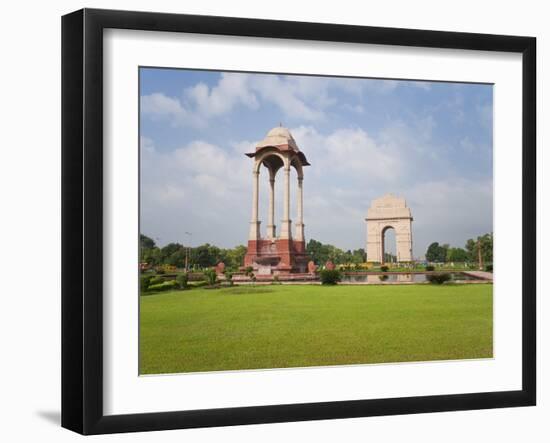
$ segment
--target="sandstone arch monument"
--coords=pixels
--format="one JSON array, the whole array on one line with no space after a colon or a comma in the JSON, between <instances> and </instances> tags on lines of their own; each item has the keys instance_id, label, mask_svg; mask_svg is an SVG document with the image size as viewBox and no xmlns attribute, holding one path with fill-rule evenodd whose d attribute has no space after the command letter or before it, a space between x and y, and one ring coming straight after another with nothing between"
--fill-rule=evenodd
<instances>
[{"instance_id":1,"label":"sandstone arch monument","mask_svg":"<svg viewBox=\"0 0 550 443\"><path fill-rule=\"evenodd\" d=\"M374 200L367 212L367 246L366 248L368 261L384 263L384 253L385 249L384 240L386 231L391 228L395 230L397 262L408 262L413 260L412 249L412 223L413 219L410 208L407 207L406 202L404 198L397 197L392 194L387 194Z\"/></svg>"},{"instance_id":2,"label":"sandstone arch monument","mask_svg":"<svg viewBox=\"0 0 550 443\"><path fill-rule=\"evenodd\" d=\"M300 151L289 130L279 125L268 132L265 138L256 145L255 152L244 154L254 160L252 171L253 186L252 199L252 212L249 231L247 252L244 259L244 267L250 266L260 275L296 273L305 273L310 260L305 251L305 242L303 216L303 168L310 165L304 153ZM261 235L260 222L258 214L260 169L262 165L266 168L269 176L269 198L267 223L265 236ZM275 180L280 169L282 169L284 182L283 213L279 235L277 235L274 217L275 193ZM295 225L295 232L293 236L290 215L290 174L292 166L297 171L297 221Z\"/></svg>"}]
</instances>

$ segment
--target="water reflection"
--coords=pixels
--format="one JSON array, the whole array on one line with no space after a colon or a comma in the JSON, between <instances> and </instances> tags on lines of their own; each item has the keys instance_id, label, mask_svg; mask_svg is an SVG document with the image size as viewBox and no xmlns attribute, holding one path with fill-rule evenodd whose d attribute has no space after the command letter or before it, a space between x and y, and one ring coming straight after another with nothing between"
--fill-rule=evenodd
<instances>
[{"instance_id":1,"label":"water reflection","mask_svg":"<svg viewBox=\"0 0 550 443\"><path fill-rule=\"evenodd\" d=\"M388 274L345 274L342 280L343 282L358 283L419 283L426 282L426 274L422 273L413 273L415 274L407 273L400 274L394 273ZM459 272L450 273L453 281L480 280L472 276Z\"/></svg>"}]
</instances>

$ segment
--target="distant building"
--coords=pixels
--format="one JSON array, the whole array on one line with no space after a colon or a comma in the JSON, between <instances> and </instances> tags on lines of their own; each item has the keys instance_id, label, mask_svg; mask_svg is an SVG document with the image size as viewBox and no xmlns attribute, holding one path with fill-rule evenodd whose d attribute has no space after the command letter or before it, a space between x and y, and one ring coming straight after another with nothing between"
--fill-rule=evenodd
<instances>
[{"instance_id":1,"label":"distant building","mask_svg":"<svg viewBox=\"0 0 550 443\"><path fill-rule=\"evenodd\" d=\"M397 197L391 194L387 194L374 200L367 212L367 235L366 248L368 261L384 263L385 241L385 234L388 229L393 228L395 232L397 262L409 262L413 260L412 249L412 224L413 218L410 209L407 207L405 199Z\"/></svg>"}]
</instances>

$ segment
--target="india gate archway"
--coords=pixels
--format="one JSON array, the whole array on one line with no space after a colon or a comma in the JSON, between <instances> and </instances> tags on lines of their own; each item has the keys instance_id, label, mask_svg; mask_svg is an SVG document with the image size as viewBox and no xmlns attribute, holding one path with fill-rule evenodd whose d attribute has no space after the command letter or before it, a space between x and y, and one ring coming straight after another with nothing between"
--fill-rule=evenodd
<instances>
[{"instance_id":1,"label":"india gate archway","mask_svg":"<svg viewBox=\"0 0 550 443\"><path fill-rule=\"evenodd\" d=\"M396 256L398 262L408 262L413 260L412 251L412 224L413 218L404 198L400 198L391 194L387 194L374 200L367 212L367 261L384 263L384 234L388 229L393 228L395 232L396 244Z\"/></svg>"},{"instance_id":2,"label":"india gate archway","mask_svg":"<svg viewBox=\"0 0 550 443\"><path fill-rule=\"evenodd\" d=\"M295 273L301 273L306 272L309 259L305 251L305 242L303 212L303 166L310 166L305 155L299 149L294 139L287 128L279 126L270 130L264 139L256 145L255 152L245 154L254 160L252 171L252 212L249 231L248 246L244 261L244 267L250 266L260 275ZM259 185L260 171L262 166L267 170L269 181L268 209L266 231L263 237L261 233L261 224L258 213L259 203ZM274 217L275 197L275 181L279 170L283 172L283 214L279 233L277 234ZM292 232L292 224L290 218L290 191L291 183L290 176L291 168L295 168L297 175L296 189L297 213L294 236Z\"/></svg>"}]
</instances>

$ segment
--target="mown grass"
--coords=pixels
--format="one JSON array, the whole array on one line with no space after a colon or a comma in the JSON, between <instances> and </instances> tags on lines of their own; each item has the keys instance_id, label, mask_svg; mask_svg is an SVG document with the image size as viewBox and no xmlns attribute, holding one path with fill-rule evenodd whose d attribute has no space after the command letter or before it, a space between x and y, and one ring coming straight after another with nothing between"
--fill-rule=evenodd
<instances>
[{"instance_id":1,"label":"mown grass","mask_svg":"<svg viewBox=\"0 0 550 443\"><path fill-rule=\"evenodd\" d=\"M140 297L140 374L316 366L350 364L482 358L492 357L492 285L482 284L440 285L343 286L287 285L252 287L237 287L214 290L200 289L162 293Z\"/></svg>"}]
</instances>

